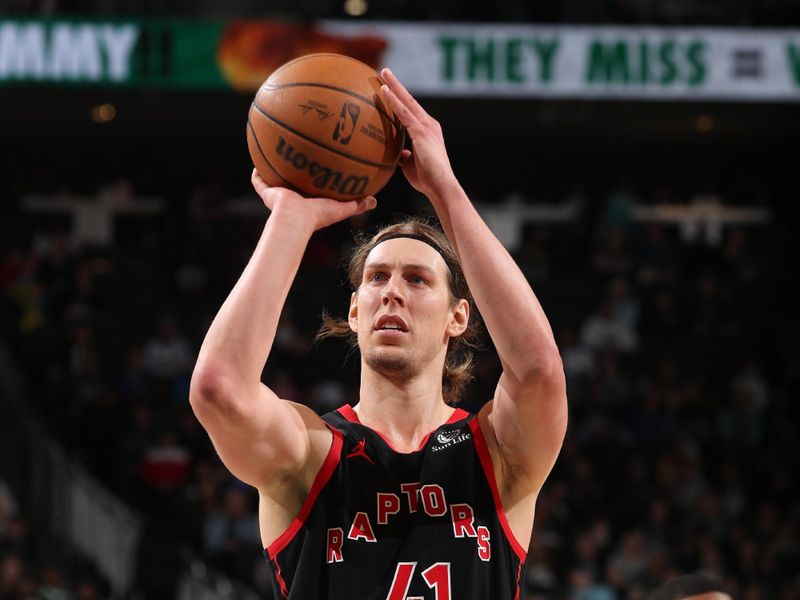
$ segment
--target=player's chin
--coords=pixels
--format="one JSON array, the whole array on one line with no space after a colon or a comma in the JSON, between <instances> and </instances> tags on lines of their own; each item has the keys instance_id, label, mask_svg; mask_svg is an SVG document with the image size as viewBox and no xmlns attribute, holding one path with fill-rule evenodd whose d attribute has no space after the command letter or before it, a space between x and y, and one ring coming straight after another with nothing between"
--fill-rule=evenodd
<instances>
[{"instance_id":1,"label":"player's chin","mask_svg":"<svg viewBox=\"0 0 800 600\"><path fill-rule=\"evenodd\" d=\"M404 372L408 370L413 361L412 353L406 349L389 345L383 344L370 347L364 354L367 364L371 367L379 372L390 373Z\"/></svg>"}]
</instances>

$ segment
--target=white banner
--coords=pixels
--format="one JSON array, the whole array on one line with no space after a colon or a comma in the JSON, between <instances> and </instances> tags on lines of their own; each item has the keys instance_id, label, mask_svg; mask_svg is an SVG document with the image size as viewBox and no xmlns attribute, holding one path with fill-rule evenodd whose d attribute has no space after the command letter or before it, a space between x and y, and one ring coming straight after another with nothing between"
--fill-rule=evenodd
<instances>
[{"instance_id":1,"label":"white banner","mask_svg":"<svg viewBox=\"0 0 800 600\"><path fill-rule=\"evenodd\" d=\"M757 29L539 26L396 23L355 23L328 21L320 23L322 31L341 37L370 36L387 44L382 59L411 90L424 95L451 96L587 98L673 100L800 101L800 30Z\"/></svg>"}]
</instances>

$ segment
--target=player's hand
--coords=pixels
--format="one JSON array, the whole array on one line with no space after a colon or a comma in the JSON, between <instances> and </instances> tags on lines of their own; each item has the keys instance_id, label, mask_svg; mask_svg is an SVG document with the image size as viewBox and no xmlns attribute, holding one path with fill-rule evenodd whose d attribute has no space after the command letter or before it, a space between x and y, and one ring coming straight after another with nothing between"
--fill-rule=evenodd
<instances>
[{"instance_id":1,"label":"player's hand","mask_svg":"<svg viewBox=\"0 0 800 600\"><path fill-rule=\"evenodd\" d=\"M373 196L367 196L356 200L340 201L327 198L306 198L288 188L268 186L253 168L251 179L254 188L267 208L271 211L277 211L297 218L299 222L312 227L314 231L375 208L377 201Z\"/></svg>"},{"instance_id":2,"label":"player's hand","mask_svg":"<svg viewBox=\"0 0 800 600\"><path fill-rule=\"evenodd\" d=\"M441 125L425 111L389 69L384 68L380 73L386 84L380 88L384 100L395 113L406 128L412 142L413 151L403 150L400 159L400 164L406 177L411 185L434 201L446 187L456 181L446 150Z\"/></svg>"}]
</instances>

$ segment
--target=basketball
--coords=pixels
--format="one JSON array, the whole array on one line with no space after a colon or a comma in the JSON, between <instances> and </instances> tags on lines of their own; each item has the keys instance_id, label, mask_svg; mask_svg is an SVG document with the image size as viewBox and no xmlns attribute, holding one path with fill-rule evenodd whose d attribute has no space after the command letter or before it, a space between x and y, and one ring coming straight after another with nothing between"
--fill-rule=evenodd
<instances>
[{"instance_id":1,"label":"basketball","mask_svg":"<svg viewBox=\"0 0 800 600\"><path fill-rule=\"evenodd\" d=\"M360 61L339 54L311 54L290 61L271 74L259 89L249 110L247 126L247 139L250 155L259 174L268 185L288 187L306 196L319 196L342 200L349 200L375 194L387 183L396 168L406 133L400 121L381 99L379 91L383 81L375 70Z\"/></svg>"}]
</instances>

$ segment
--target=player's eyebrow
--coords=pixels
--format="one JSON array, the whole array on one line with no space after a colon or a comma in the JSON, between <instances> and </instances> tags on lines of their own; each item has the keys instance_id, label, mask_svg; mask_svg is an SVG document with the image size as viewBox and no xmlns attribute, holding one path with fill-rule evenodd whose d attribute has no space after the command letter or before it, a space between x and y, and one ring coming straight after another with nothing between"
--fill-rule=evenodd
<instances>
[{"instance_id":1,"label":"player's eyebrow","mask_svg":"<svg viewBox=\"0 0 800 600\"><path fill-rule=\"evenodd\" d=\"M413 263L405 263L400 265L402 270L421 271L434 274L435 270L425 265ZM367 262L364 267L365 270L390 270L394 267L386 262L375 263Z\"/></svg>"}]
</instances>

